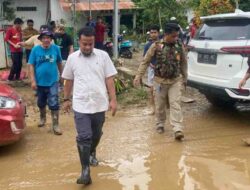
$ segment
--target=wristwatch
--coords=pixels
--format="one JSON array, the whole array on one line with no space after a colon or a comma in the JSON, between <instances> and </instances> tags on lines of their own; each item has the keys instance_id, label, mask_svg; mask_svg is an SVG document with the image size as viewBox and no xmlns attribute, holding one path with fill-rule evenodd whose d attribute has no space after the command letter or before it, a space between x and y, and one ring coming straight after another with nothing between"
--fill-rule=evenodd
<instances>
[{"instance_id":1,"label":"wristwatch","mask_svg":"<svg viewBox=\"0 0 250 190\"><path fill-rule=\"evenodd\" d=\"M65 98L64 97L63 102L70 101L72 100L69 98Z\"/></svg>"}]
</instances>

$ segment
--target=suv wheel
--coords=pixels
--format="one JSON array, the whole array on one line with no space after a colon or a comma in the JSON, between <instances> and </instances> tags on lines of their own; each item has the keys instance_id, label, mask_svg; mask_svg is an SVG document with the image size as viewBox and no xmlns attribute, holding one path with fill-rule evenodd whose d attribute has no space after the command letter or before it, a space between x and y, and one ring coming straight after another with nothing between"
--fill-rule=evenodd
<instances>
[{"instance_id":1,"label":"suv wheel","mask_svg":"<svg viewBox=\"0 0 250 190\"><path fill-rule=\"evenodd\" d=\"M227 98L219 98L216 96L211 95L209 94L205 94L206 97L209 102L214 106L218 107L222 107L231 108L235 106L236 102L236 100Z\"/></svg>"}]
</instances>

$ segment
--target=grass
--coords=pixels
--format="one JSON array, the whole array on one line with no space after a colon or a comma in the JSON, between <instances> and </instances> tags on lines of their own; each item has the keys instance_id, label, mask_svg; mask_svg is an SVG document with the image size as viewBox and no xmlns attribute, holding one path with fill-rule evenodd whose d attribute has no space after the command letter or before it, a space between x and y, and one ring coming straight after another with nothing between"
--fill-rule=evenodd
<instances>
[{"instance_id":1,"label":"grass","mask_svg":"<svg viewBox=\"0 0 250 190\"><path fill-rule=\"evenodd\" d=\"M135 104L140 105L146 105L147 101L148 95L147 89L145 87L135 88L129 87L124 91L118 95L117 94L118 103L122 106L126 106Z\"/></svg>"}]
</instances>

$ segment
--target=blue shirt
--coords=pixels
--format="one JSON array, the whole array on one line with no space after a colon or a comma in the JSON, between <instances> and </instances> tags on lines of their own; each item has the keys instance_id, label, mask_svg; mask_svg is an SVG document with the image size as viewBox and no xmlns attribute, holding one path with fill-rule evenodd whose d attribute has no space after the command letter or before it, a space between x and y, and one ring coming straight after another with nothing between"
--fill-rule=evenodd
<instances>
[{"instance_id":1,"label":"blue shirt","mask_svg":"<svg viewBox=\"0 0 250 190\"><path fill-rule=\"evenodd\" d=\"M58 73L58 68L57 63L62 63L62 60L60 51L59 47L53 44L51 44L51 46L47 49L44 48L40 45L35 46L32 50L29 59L28 64L30 64L34 65L35 75L36 82L38 86L51 86L56 82L57 82L59 78Z\"/></svg>"},{"instance_id":2,"label":"blue shirt","mask_svg":"<svg viewBox=\"0 0 250 190\"><path fill-rule=\"evenodd\" d=\"M143 55L144 57L151 46L154 42L155 41L150 41L145 45ZM151 60L151 64L156 65L156 60L157 62L155 55Z\"/></svg>"}]
</instances>

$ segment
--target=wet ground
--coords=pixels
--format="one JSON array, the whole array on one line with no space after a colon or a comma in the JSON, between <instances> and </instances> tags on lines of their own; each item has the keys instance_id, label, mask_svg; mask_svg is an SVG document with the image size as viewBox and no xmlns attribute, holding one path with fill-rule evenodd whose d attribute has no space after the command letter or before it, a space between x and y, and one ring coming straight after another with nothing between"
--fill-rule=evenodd
<instances>
[{"instance_id":1,"label":"wet ground","mask_svg":"<svg viewBox=\"0 0 250 190\"><path fill-rule=\"evenodd\" d=\"M72 115L61 115L61 125L64 132L63 136L55 136L49 131L50 121L45 128L39 129L37 125L38 110L33 106L34 99L29 88L19 88L18 90L28 102L28 113L26 133L23 139L16 144L0 148L0 190L72 190L89 189L102 190L106 189L115 190L192 190L200 189L207 190L217 189L222 190L250 189L250 147L245 146L241 139L250 136L250 129L249 112L240 112L236 110L214 108L196 91L188 89L196 98L196 102L191 104L183 104L185 117L185 139L182 143L174 141L171 129L167 123L165 133L161 135L154 132L154 117L149 115L149 108L144 106L132 106L118 111L116 117L111 117L108 112L102 140L98 148L98 156L101 165L92 169L93 185L86 187L74 184L79 174L80 167L75 142L75 132Z\"/></svg>"},{"instance_id":2,"label":"wet ground","mask_svg":"<svg viewBox=\"0 0 250 190\"><path fill-rule=\"evenodd\" d=\"M185 138L183 142L176 142L173 138L172 130L167 122L165 134L156 134L154 126L154 116L148 115L150 111L147 106L135 105L119 109L115 117L111 117L109 113L107 114L102 141L98 147L99 166L91 169L93 184L87 187L80 186L75 183L80 171L80 166L75 141L75 132L72 114L62 114L60 121L64 133L61 137L53 135L50 131L50 117L46 128L37 128L38 112L32 92L29 87L16 88L21 93L28 105L27 127L23 139L19 142L13 145L5 147L0 147L0 190L78 190L82 189L107 190L194 190L198 189L205 190L250 190L250 148L245 145L241 139L250 136L250 122L249 118L250 112L242 112L232 109L218 109L210 105L203 96L193 89L188 88L187 95L193 97L196 101L191 104L183 104L185 131Z\"/></svg>"}]
</instances>

